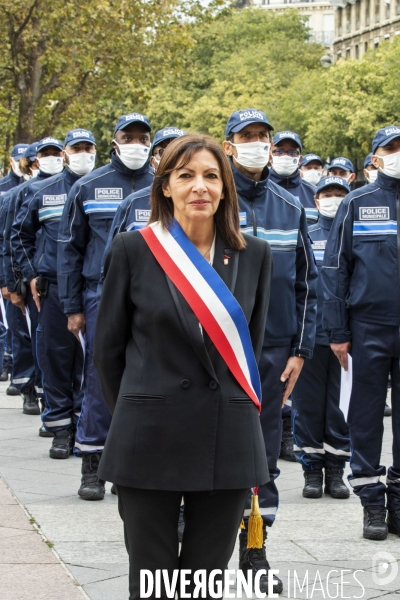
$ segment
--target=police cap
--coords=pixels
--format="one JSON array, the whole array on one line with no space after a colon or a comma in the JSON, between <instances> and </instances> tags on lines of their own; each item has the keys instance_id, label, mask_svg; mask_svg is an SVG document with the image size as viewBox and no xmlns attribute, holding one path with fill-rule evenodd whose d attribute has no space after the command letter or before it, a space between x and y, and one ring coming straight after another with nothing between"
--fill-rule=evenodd
<instances>
[{"instance_id":1,"label":"police cap","mask_svg":"<svg viewBox=\"0 0 400 600\"><path fill-rule=\"evenodd\" d=\"M133 123L142 123L147 127L150 132L151 128L149 120L146 116L136 112L131 114L122 115L118 120L116 126L114 130L114 134L119 130L121 130Z\"/></svg>"},{"instance_id":2,"label":"police cap","mask_svg":"<svg viewBox=\"0 0 400 600\"><path fill-rule=\"evenodd\" d=\"M12 149L11 156L14 160L19 161L28 147L28 144L22 143L20 143L15 145Z\"/></svg>"},{"instance_id":3,"label":"police cap","mask_svg":"<svg viewBox=\"0 0 400 600\"><path fill-rule=\"evenodd\" d=\"M49 136L44 138L37 143L37 152L39 152L45 148L50 146L58 148L59 150L63 150L63 144L61 140Z\"/></svg>"},{"instance_id":4,"label":"police cap","mask_svg":"<svg viewBox=\"0 0 400 600\"><path fill-rule=\"evenodd\" d=\"M354 173L354 169L353 164L348 158L342 157L338 157L334 159L333 159L329 166L328 170L335 167L340 168L346 171L350 171L350 172Z\"/></svg>"},{"instance_id":5,"label":"police cap","mask_svg":"<svg viewBox=\"0 0 400 600\"><path fill-rule=\"evenodd\" d=\"M394 125L379 129L373 140L372 145L372 153L374 154L379 146L384 147L390 142L397 137L400 137L400 126Z\"/></svg>"},{"instance_id":6,"label":"police cap","mask_svg":"<svg viewBox=\"0 0 400 600\"><path fill-rule=\"evenodd\" d=\"M92 144L96 145L94 137L91 131L85 129L79 128L80 129L75 129L68 131L65 139L64 146L68 145L72 146L80 142L88 142Z\"/></svg>"},{"instance_id":7,"label":"police cap","mask_svg":"<svg viewBox=\"0 0 400 600\"><path fill-rule=\"evenodd\" d=\"M337 176L330 175L323 178L319 181L317 188L317 194L324 189L333 186L339 187L344 189L348 194L350 191L350 187L348 183L344 178Z\"/></svg>"},{"instance_id":8,"label":"police cap","mask_svg":"<svg viewBox=\"0 0 400 600\"><path fill-rule=\"evenodd\" d=\"M239 110L231 114L228 120L225 131L226 138L230 133L236 133L240 131L245 127L250 124L255 123L261 123L266 124L269 130L273 130L272 125L268 121L267 117L265 113L259 110L252 108L247 109Z\"/></svg>"},{"instance_id":9,"label":"police cap","mask_svg":"<svg viewBox=\"0 0 400 600\"><path fill-rule=\"evenodd\" d=\"M301 149L302 149L302 145L301 141L299 137L296 133L289 131L280 131L282 132L278 132L274 135L273 140L274 145L276 145L280 142L284 140L291 140L295 142L299 147Z\"/></svg>"},{"instance_id":10,"label":"police cap","mask_svg":"<svg viewBox=\"0 0 400 600\"><path fill-rule=\"evenodd\" d=\"M180 129L173 127L166 127L156 132L153 140L152 147L152 153L155 147L159 144L165 140L178 138L186 134L186 132Z\"/></svg>"},{"instance_id":11,"label":"police cap","mask_svg":"<svg viewBox=\"0 0 400 600\"><path fill-rule=\"evenodd\" d=\"M310 153L303 156L302 159L300 167L305 166L309 163L313 161L316 161L320 163L322 167L324 166L324 162L321 158L321 157L315 154Z\"/></svg>"}]
</instances>

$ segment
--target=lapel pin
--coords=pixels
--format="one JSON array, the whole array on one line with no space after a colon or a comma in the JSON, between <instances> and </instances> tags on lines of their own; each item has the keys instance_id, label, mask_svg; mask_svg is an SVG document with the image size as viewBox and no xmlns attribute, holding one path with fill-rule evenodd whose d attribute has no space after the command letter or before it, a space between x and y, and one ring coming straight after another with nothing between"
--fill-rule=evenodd
<instances>
[{"instance_id":1,"label":"lapel pin","mask_svg":"<svg viewBox=\"0 0 400 600\"><path fill-rule=\"evenodd\" d=\"M224 260L223 262L226 267L229 263L229 259L231 257L225 254L224 255Z\"/></svg>"}]
</instances>

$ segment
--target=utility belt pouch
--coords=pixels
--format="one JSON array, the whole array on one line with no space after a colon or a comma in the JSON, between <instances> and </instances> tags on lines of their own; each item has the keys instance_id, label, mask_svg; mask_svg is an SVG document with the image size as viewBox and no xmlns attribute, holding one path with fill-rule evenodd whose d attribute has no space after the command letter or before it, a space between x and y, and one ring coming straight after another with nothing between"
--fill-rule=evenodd
<instances>
[{"instance_id":1,"label":"utility belt pouch","mask_svg":"<svg viewBox=\"0 0 400 600\"><path fill-rule=\"evenodd\" d=\"M27 298L27 289L25 281L21 278L17 280L16 290L17 294L25 299Z\"/></svg>"},{"instance_id":2,"label":"utility belt pouch","mask_svg":"<svg viewBox=\"0 0 400 600\"><path fill-rule=\"evenodd\" d=\"M47 296L49 284L49 280L46 278L42 276L38 276L36 279L36 289L38 294L41 298L45 298Z\"/></svg>"}]
</instances>

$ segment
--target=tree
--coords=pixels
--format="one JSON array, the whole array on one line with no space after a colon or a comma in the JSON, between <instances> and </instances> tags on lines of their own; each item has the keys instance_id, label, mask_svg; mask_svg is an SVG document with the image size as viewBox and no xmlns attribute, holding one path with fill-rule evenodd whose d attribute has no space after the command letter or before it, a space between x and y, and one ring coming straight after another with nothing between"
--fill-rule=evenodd
<instances>
[{"instance_id":1,"label":"tree","mask_svg":"<svg viewBox=\"0 0 400 600\"><path fill-rule=\"evenodd\" d=\"M224 128L229 114L239 108L254 107L265 111L275 129L288 127L288 112L282 110L283 99L292 95L291 87L299 72L308 80L312 73L321 73L320 57L323 53L323 47L308 42L308 30L298 12L292 9L281 14L250 7L241 11L230 11L218 16L214 21L205 25L201 24L194 29L193 34L197 42L187 53L184 73L177 82L166 81L155 87L145 110L157 127L174 125L193 131L203 131L223 140Z\"/></svg>"},{"instance_id":2,"label":"tree","mask_svg":"<svg viewBox=\"0 0 400 600\"><path fill-rule=\"evenodd\" d=\"M50 134L64 135L66 129L78 126L86 127L96 116L98 101L103 98L119 103L123 97L129 96L131 106L140 101L165 69L179 70L183 54L192 44L189 16L198 17L208 12L200 9L195 0L182 3L178 0L66 0L58 3L51 0L0 0L1 19L0 24L1 47L0 60L0 134L3 139L3 146L7 146L7 139L12 142L30 142Z\"/></svg>"}]
</instances>

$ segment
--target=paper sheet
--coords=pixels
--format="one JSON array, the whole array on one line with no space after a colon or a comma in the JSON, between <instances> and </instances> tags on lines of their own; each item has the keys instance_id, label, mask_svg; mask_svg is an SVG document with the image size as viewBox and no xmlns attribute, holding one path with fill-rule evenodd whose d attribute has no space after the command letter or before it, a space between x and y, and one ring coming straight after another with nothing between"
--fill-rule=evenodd
<instances>
[{"instance_id":1,"label":"paper sheet","mask_svg":"<svg viewBox=\"0 0 400 600\"><path fill-rule=\"evenodd\" d=\"M349 407L352 388L352 357L348 353L348 370L346 371L341 367L341 376L340 397L340 401L339 405L340 409L343 413L347 423L347 419Z\"/></svg>"},{"instance_id":2,"label":"paper sheet","mask_svg":"<svg viewBox=\"0 0 400 600\"><path fill-rule=\"evenodd\" d=\"M25 317L26 315L26 320L29 333L30 337L31 335L31 321L29 309L27 305L25 307L26 312Z\"/></svg>"},{"instance_id":3,"label":"paper sheet","mask_svg":"<svg viewBox=\"0 0 400 600\"><path fill-rule=\"evenodd\" d=\"M0 291L0 306L2 317L2 321L7 330L8 328L8 324L6 315L6 311L3 297Z\"/></svg>"},{"instance_id":4,"label":"paper sheet","mask_svg":"<svg viewBox=\"0 0 400 600\"><path fill-rule=\"evenodd\" d=\"M83 352L84 362L82 369L81 385L81 389L82 389L84 381L85 360L86 350L86 342L84 337L81 331L79 333L79 340L81 344Z\"/></svg>"}]
</instances>

